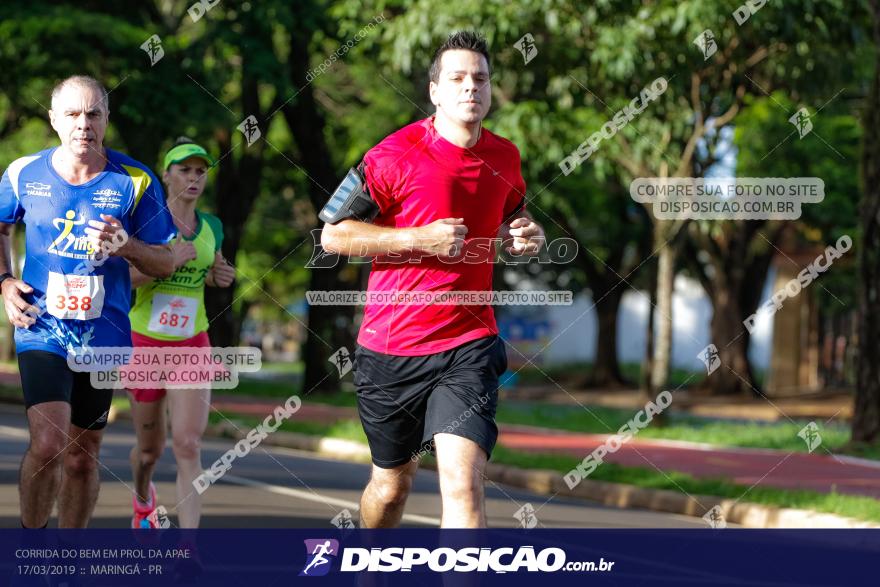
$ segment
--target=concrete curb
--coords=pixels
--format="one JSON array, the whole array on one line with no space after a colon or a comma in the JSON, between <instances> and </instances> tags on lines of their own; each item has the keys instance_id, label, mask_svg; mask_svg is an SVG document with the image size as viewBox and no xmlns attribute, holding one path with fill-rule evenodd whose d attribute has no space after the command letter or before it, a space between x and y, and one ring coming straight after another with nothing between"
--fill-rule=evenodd
<instances>
[{"instance_id":1,"label":"concrete curb","mask_svg":"<svg viewBox=\"0 0 880 587\"><path fill-rule=\"evenodd\" d=\"M526 469L489 462L485 476L492 481L528 490L542 495L584 499L619 508L635 508L690 516L701 517L715 506L719 506L725 522L749 528L786 529L800 528L821 529L880 528L880 524L809 510L769 506L713 496L683 494L672 490L650 489L629 485L584 479L571 491L565 483L562 475L555 471ZM344 439L278 431L267 437L263 442L272 446L308 451L339 460L367 463L371 462L369 448L357 442ZM249 430L240 430L228 422L208 426L205 436L238 439L244 439ZM130 412L113 410L110 416L111 423L115 418L130 419Z\"/></svg>"}]
</instances>

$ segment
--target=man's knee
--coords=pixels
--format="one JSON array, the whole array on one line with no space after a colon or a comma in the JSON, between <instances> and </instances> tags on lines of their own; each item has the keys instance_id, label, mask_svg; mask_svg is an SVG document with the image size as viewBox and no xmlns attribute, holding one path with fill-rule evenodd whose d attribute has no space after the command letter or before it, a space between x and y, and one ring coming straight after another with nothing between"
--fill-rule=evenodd
<instances>
[{"instance_id":1,"label":"man's knee","mask_svg":"<svg viewBox=\"0 0 880 587\"><path fill-rule=\"evenodd\" d=\"M439 469L441 492L443 497L460 502L477 501L482 493L483 485L483 478L482 471L478 468L464 463L454 464L450 463Z\"/></svg>"},{"instance_id":2,"label":"man's knee","mask_svg":"<svg viewBox=\"0 0 880 587\"><path fill-rule=\"evenodd\" d=\"M370 481L375 496L378 497L385 506L398 506L404 504L411 490L413 482L414 475L407 471L403 472L393 472L389 471L378 474L374 471Z\"/></svg>"},{"instance_id":3,"label":"man's knee","mask_svg":"<svg viewBox=\"0 0 880 587\"><path fill-rule=\"evenodd\" d=\"M75 443L69 449L66 456L64 466L65 474L71 476L86 476L95 473L98 467L97 462L97 449L91 451L88 447L84 447Z\"/></svg>"},{"instance_id":4,"label":"man's knee","mask_svg":"<svg viewBox=\"0 0 880 587\"><path fill-rule=\"evenodd\" d=\"M70 405L62 402L47 402L29 407L27 413L30 437L30 444L28 448L29 456L39 462L42 467L57 459L59 463L64 452L72 439L68 433L70 425Z\"/></svg>"},{"instance_id":5,"label":"man's knee","mask_svg":"<svg viewBox=\"0 0 880 587\"><path fill-rule=\"evenodd\" d=\"M192 460L200 457L201 439L198 435L189 435L182 434L173 436L173 449L176 459L181 460Z\"/></svg>"},{"instance_id":6,"label":"man's knee","mask_svg":"<svg viewBox=\"0 0 880 587\"><path fill-rule=\"evenodd\" d=\"M29 455L43 466L48 465L57 458L60 465L60 457L65 452L66 445L69 441L66 436L59 430L43 429L33 434L28 451Z\"/></svg>"}]
</instances>

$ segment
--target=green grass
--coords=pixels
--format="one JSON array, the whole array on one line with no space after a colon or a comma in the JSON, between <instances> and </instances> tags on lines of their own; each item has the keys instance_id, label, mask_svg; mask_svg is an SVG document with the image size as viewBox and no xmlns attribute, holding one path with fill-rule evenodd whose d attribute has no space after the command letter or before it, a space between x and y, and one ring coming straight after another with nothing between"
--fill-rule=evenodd
<instances>
[{"instance_id":1,"label":"green grass","mask_svg":"<svg viewBox=\"0 0 880 587\"><path fill-rule=\"evenodd\" d=\"M536 426L574 431L584 433L608 433L616 430L635 413L613 408L589 406L589 412L580 407L574 408L564 405L508 400L499 402L497 414L497 420L504 423Z\"/></svg>"},{"instance_id":2,"label":"green grass","mask_svg":"<svg viewBox=\"0 0 880 587\"><path fill-rule=\"evenodd\" d=\"M244 379L240 379L238 387L232 390L220 390L215 393L219 395L264 397L277 398L287 398L294 394L300 394L300 387L291 382L283 381ZM301 400L305 401L339 406L356 407L356 398L354 392L337 391L333 393L317 393L313 392L305 396L300 395Z\"/></svg>"},{"instance_id":3,"label":"green grass","mask_svg":"<svg viewBox=\"0 0 880 587\"><path fill-rule=\"evenodd\" d=\"M511 360L511 367L509 371L517 373L518 384L533 385L549 385L554 386L554 382L560 383L583 384L588 378L594 366L591 362L580 361L555 364L551 365L531 364L521 367L514 366L525 360L516 353L509 350L507 355ZM683 385L698 385L705 377L705 373L672 368L665 387L676 388ZM641 365L637 363L621 363L620 368L622 376L634 385L638 385L641 375Z\"/></svg>"},{"instance_id":4,"label":"green grass","mask_svg":"<svg viewBox=\"0 0 880 587\"><path fill-rule=\"evenodd\" d=\"M111 406L118 410L128 410L130 407L130 399L126 396L114 396L111 401Z\"/></svg>"},{"instance_id":5,"label":"green grass","mask_svg":"<svg viewBox=\"0 0 880 587\"><path fill-rule=\"evenodd\" d=\"M260 380L244 379L240 377L238 386L234 389L230 390L217 390L214 394L221 395L247 396L281 398L287 398L294 394L299 392L299 387L290 382L274 380Z\"/></svg>"},{"instance_id":6,"label":"green grass","mask_svg":"<svg viewBox=\"0 0 880 587\"><path fill-rule=\"evenodd\" d=\"M249 396L265 398L287 398L295 394L305 401L341 406L356 406L355 394L351 392L337 391L333 393L320 393L313 392L305 396L300 394L300 387L290 382L282 381L240 380L238 386L232 390L219 390L214 393L218 395L241 396Z\"/></svg>"},{"instance_id":7,"label":"green grass","mask_svg":"<svg viewBox=\"0 0 880 587\"><path fill-rule=\"evenodd\" d=\"M261 371L273 374L286 375L302 374L304 371L304 364L301 360L296 362L287 362L265 363L261 364Z\"/></svg>"},{"instance_id":8,"label":"green grass","mask_svg":"<svg viewBox=\"0 0 880 587\"><path fill-rule=\"evenodd\" d=\"M12 400L17 401L23 401L22 390L20 387L10 386L4 385L0 385L0 399Z\"/></svg>"},{"instance_id":9,"label":"green grass","mask_svg":"<svg viewBox=\"0 0 880 587\"><path fill-rule=\"evenodd\" d=\"M333 394L319 394L313 393L306 396L301 396L304 402L311 402L343 407L348 407L357 408L357 398L356 393L341 391Z\"/></svg>"}]
</instances>

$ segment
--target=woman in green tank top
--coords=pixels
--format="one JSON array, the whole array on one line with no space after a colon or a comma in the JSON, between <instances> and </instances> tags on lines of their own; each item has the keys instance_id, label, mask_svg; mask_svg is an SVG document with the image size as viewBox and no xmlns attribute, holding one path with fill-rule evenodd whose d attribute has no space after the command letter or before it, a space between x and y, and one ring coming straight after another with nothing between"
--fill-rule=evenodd
<instances>
[{"instance_id":1,"label":"woman in green tank top","mask_svg":"<svg viewBox=\"0 0 880 587\"><path fill-rule=\"evenodd\" d=\"M173 245L176 272L168 279L152 279L131 267L132 288L136 288L136 301L130 313L133 345L136 352L158 354L182 353L176 347L210 347L204 301L204 287L230 287L235 277L235 270L223 257L220 251L223 238L222 224L216 217L196 210L196 204L206 185L207 173L214 162L205 149L182 136L165 156L163 178L166 188L166 199L179 235ZM201 499L192 482L201 474L200 443L207 423L210 406L210 382L200 378L193 367L177 367L155 366L145 360L139 370L142 377L139 388L129 389L137 443L130 453L134 484L132 528L158 527L156 490L151 480L155 466L164 448L166 437L166 423L170 420L172 444L178 470L176 508L181 528L198 528L201 511ZM204 381L190 389L165 389L158 381Z\"/></svg>"}]
</instances>

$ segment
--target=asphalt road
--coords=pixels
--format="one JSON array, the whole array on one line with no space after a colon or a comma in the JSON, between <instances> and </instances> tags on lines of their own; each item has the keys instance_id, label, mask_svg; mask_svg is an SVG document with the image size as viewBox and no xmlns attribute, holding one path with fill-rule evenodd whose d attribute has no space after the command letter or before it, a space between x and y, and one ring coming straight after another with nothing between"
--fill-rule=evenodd
<instances>
[{"instance_id":1,"label":"asphalt road","mask_svg":"<svg viewBox=\"0 0 880 587\"><path fill-rule=\"evenodd\" d=\"M204 493L202 528L256 527L261 528L332 528L331 520L346 509L357 523L357 502L369 475L369 465L331 460L306 452L261 445L245 458L237 459L229 473ZM709 528L700 518L646 511L617 509L582 501L539 495L487 481L486 491L488 519L490 527L517 527L521 523L516 513L528 503L534 511L538 527L631 528ZM129 526L131 513L131 475L127 457L135 439L129 422L114 422L107 428L100 456L102 487L91 527L125 528ZM17 484L19 462L27 444L27 430L22 406L0 406L0 527L19 527ZM437 476L433 471L423 470L418 473L407 507L403 526L439 526L440 504ZM175 523L175 469L173 455L168 447L157 469L156 480L160 504L165 505ZM230 439L207 439L203 445L203 463L207 466L233 445Z\"/></svg>"}]
</instances>

